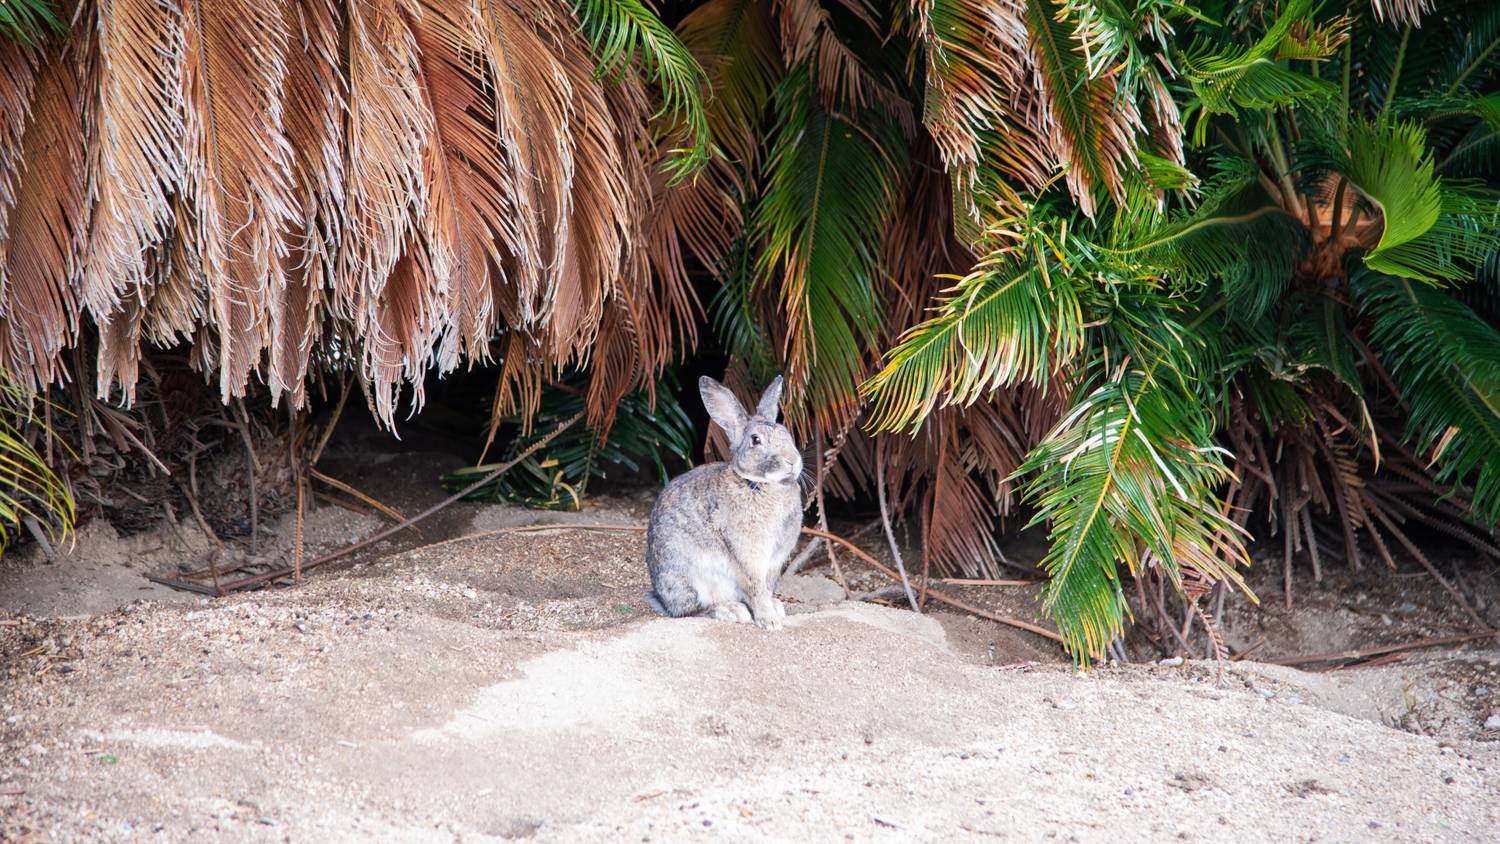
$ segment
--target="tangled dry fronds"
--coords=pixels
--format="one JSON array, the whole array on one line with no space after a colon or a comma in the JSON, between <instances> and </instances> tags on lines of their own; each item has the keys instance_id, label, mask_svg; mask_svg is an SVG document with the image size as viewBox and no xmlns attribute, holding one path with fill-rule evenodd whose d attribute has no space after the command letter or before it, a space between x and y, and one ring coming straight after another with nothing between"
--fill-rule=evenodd
<instances>
[{"instance_id":1,"label":"tangled dry fronds","mask_svg":"<svg viewBox=\"0 0 1500 844\"><path fill-rule=\"evenodd\" d=\"M69 37L0 48L0 337L0 367L34 390L71 378L62 350L97 337L96 393L134 399L143 347L185 345L226 402L259 380L297 407L305 403L307 376L329 365L355 368L381 418L392 421L404 382L420 407L423 375L495 357L499 337L510 394L525 405L541 370L592 363L591 418L606 419L619 396L656 375L690 327L697 305L672 246L653 246L644 229L663 186L651 183L654 165L688 175L707 159L698 65L664 27L632 0L577 3L449 0L288 0L270 3L134 0L86 0L72 11ZM658 160L658 140L688 152Z\"/></svg>"}]
</instances>

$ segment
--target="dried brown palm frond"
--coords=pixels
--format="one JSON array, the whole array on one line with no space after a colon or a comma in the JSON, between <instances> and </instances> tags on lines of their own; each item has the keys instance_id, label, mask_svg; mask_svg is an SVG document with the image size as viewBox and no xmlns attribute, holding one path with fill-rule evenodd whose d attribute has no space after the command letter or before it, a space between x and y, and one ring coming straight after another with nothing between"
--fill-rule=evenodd
<instances>
[{"instance_id":1,"label":"dried brown palm frond","mask_svg":"<svg viewBox=\"0 0 1500 844\"><path fill-rule=\"evenodd\" d=\"M6 215L15 198L16 183L22 159L21 149L30 111L35 78L33 52L8 38L0 42L0 244L4 244Z\"/></svg>"},{"instance_id":2,"label":"dried brown palm frond","mask_svg":"<svg viewBox=\"0 0 1500 844\"><path fill-rule=\"evenodd\" d=\"M1433 0L1371 0L1371 5L1377 19L1389 19L1394 23L1409 25L1419 25L1423 16L1433 9Z\"/></svg>"},{"instance_id":3,"label":"dried brown palm frond","mask_svg":"<svg viewBox=\"0 0 1500 844\"><path fill-rule=\"evenodd\" d=\"M810 64L819 94L826 108L858 110L872 103L890 110L890 117L901 122L904 128L911 128L910 113L904 97L868 65L866 60L835 29L831 14L820 0L777 0L776 7L781 47L785 63L790 67L806 61ZM839 4L872 33L879 33L880 27L875 10L863 0L844 0Z\"/></svg>"},{"instance_id":4,"label":"dried brown palm frond","mask_svg":"<svg viewBox=\"0 0 1500 844\"><path fill-rule=\"evenodd\" d=\"M60 378L60 355L72 336L77 317L77 301L69 279L78 263L86 201L83 161L82 102L79 96L78 64L54 61L36 68L34 91L30 80L16 89L28 95L27 112L12 115L13 103L5 103L6 121L19 116L18 136L12 137L8 128L0 141L9 151L0 154L0 296L0 371L16 373L31 392ZM31 76L31 60L15 55L1 58L10 72ZM27 188L16 190L24 177Z\"/></svg>"},{"instance_id":5,"label":"dried brown palm frond","mask_svg":"<svg viewBox=\"0 0 1500 844\"><path fill-rule=\"evenodd\" d=\"M86 251L77 280L80 301L101 328L97 388L102 397L117 384L129 402L138 374L140 328L156 275L147 262L149 253L170 237L175 217L172 196L181 189L184 178L183 68L186 50L181 10L152 0L100 0L82 7L80 16L94 19L90 40L76 43L75 59L83 69L90 209Z\"/></svg>"},{"instance_id":6,"label":"dried brown palm frond","mask_svg":"<svg viewBox=\"0 0 1500 844\"><path fill-rule=\"evenodd\" d=\"M69 42L39 45L33 57L6 43L0 113L0 302L7 312L0 361L35 388L67 378L58 352L97 336L97 391L132 400L144 345L191 345L190 359L217 381L223 399L243 394L253 379L301 407L310 375L323 364L355 365L378 415L390 422L406 381L418 406L425 372L491 358L496 336L535 338L500 346L520 356L505 367L508 389L524 407L543 371L605 359L590 418L603 422L615 397L651 379L680 347L691 344L696 303L682 265L687 253L706 258L723 247L709 224L711 194L672 196L650 180L663 165L646 84L623 55L606 81L596 78L594 47L567 4L486 0L284 0L268 3L136 0L87 0ZM678 209L659 218L677 240L645 236L649 209ZM688 79L691 60L672 66Z\"/></svg>"},{"instance_id":7,"label":"dried brown palm frond","mask_svg":"<svg viewBox=\"0 0 1500 844\"><path fill-rule=\"evenodd\" d=\"M757 128L776 82L784 72L772 4L742 0L705 0L691 11L678 23L676 30L684 45L701 62L714 95L706 104L708 124L728 163L751 170L762 154Z\"/></svg>"},{"instance_id":8,"label":"dried brown palm frond","mask_svg":"<svg viewBox=\"0 0 1500 844\"><path fill-rule=\"evenodd\" d=\"M496 154L499 144L494 98L488 94L498 86L491 67L475 58L483 55L487 40L476 9L466 0L428 0L409 19L419 59L418 80L425 110L433 116L433 130L423 167L429 202L423 234L440 279L447 278L450 298L447 307L459 320L444 327L436 361L441 372L455 368L462 353L480 361L489 358L488 342L501 321L492 291L506 283L503 277L493 278L510 256L521 254L519 241L501 222L516 216L508 198L515 195L517 176L513 163Z\"/></svg>"},{"instance_id":9,"label":"dried brown palm frond","mask_svg":"<svg viewBox=\"0 0 1500 844\"><path fill-rule=\"evenodd\" d=\"M184 60L182 70L184 125L183 212L176 219L189 227L176 235L193 258L191 267L204 275L193 287L205 290L218 340L217 374L223 400L242 394L251 370L258 366L269 335L270 300L285 288L283 252L285 231L293 212L291 190L291 148L284 135L282 117L288 33L281 11L274 3L185 0L183 7ZM164 308L171 330L187 331L192 313Z\"/></svg>"},{"instance_id":10,"label":"dried brown palm frond","mask_svg":"<svg viewBox=\"0 0 1500 844\"><path fill-rule=\"evenodd\" d=\"M558 282L548 288L554 295L545 330L548 343L559 360L586 360L605 302L621 276L641 272L639 245L634 236L647 200L640 155L645 141L632 142L618 135L615 121L639 121L634 125L642 126L649 111L642 91L607 91L593 82L593 65L586 60L567 63L566 69L574 90L574 116L569 131L577 168L572 177L569 205L573 212L563 234L555 239L554 258ZM574 54L580 54L585 44L575 35ZM558 38L569 34L559 30Z\"/></svg>"},{"instance_id":11,"label":"dried brown palm frond","mask_svg":"<svg viewBox=\"0 0 1500 844\"><path fill-rule=\"evenodd\" d=\"M343 237L345 199L344 154L346 92L340 66L340 45L344 22L343 7L332 0L292 0L283 8L290 42L285 80L284 130L292 149L291 177L296 213L288 226L284 275L287 289L283 296L273 296L269 317L272 336L267 375L273 398L286 393L292 406L301 407L305 401L304 386L336 282L335 270Z\"/></svg>"}]
</instances>

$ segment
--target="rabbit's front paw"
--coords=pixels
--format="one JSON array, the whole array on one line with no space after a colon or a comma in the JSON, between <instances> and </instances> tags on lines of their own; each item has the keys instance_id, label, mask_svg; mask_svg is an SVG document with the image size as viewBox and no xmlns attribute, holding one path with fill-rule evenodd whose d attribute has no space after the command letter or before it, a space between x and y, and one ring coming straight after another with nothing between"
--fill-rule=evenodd
<instances>
[{"instance_id":1,"label":"rabbit's front paw","mask_svg":"<svg viewBox=\"0 0 1500 844\"><path fill-rule=\"evenodd\" d=\"M782 619L771 613L768 613L755 619L755 624L762 629L770 631L774 631L783 629Z\"/></svg>"},{"instance_id":2,"label":"rabbit's front paw","mask_svg":"<svg viewBox=\"0 0 1500 844\"><path fill-rule=\"evenodd\" d=\"M784 608L779 601L769 594L764 593L755 597L751 602L752 611L756 625L767 630L778 630L782 628L782 621L785 616Z\"/></svg>"},{"instance_id":3,"label":"rabbit's front paw","mask_svg":"<svg viewBox=\"0 0 1500 844\"><path fill-rule=\"evenodd\" d=\"M746 623L752 621L751 613L747 606L742 603L737 602L733 603L720 604L713 607L707 615L717 620L738 623Z\"/></svg>"}]
</instances>

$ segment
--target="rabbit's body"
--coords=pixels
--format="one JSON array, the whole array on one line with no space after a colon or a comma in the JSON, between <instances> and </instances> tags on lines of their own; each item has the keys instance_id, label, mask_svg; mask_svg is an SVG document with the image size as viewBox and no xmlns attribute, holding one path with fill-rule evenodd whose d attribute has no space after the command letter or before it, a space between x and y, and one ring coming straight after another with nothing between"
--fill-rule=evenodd
<instances>
[{"instance_id":1,"label":"rabbit's body","mask_svg":"<svg viewBox=\"0 0 1500 844\"><path fill-rule=\"evenodd\" d=\"M669 616L703 615L730 621L753 621L764 628L779 629L786 610L773 594L774 585L796 542L802 521L801 459L786 429L775 422L776 403L780 393L780 378L768 390L753 416L749 416L726 389L707 378L700 386L711 414L730 437L732 457L729 462L702 465L670 482L653 507L647 534L647 562L654 589L647 596L656 612Z\"/></svg>"}]
</instances>

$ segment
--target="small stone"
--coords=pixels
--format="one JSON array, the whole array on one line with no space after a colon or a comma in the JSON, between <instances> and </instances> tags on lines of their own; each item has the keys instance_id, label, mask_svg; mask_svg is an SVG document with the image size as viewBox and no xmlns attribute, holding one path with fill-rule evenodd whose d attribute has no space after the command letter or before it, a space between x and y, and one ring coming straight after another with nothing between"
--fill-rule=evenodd
<instances>
[{"instance_id":1,"label":"small stone","mask_svg":"<svg viewBox=\"0 0 1500 844\"><path fill-rule=\"evenodd\" d=\"M1475 688L1473 694L1477 697L1484 697L1488 695L1490 690L1486 687L1480 686Z\"/></svg>"},{"instance_id":2,"label":"small stone","mask_svg":"<svg viewBox=\"0 0 1500 844\"><path fill-rule=\"evenodd\" d=\"M1484 729L1489 730L1500 730L1500 712L1495 712L1488 717L1483 724Z\"/></svg>"},{"instance_id":3,"label":"small stone","mask_svg":"<svg viewBox=\"0 0 1500 844\"><path fill-rule=\"evenodd\" d=\"M463 597L470 600L477 598L477 592L473 588L465 587L462 591Z\"/></svg>"},{"instance_id":4,"label":"small stone","mask_svg":"<svg viewBox=\"0 0 1500 844\"><path fill-rule=\"evenodd\" d=\"M1303 699L1299 696L1293 695L1285 698L1284 702L1289 705L1302 705Z\"/></svg>"},{"instance_id":5,"label":"small stone","mask_svg":"<svg viewBox=\"0 0 1500 844\"><path fill-rule=\"evenodd\" d=\"M1184 660L1180 655L1160 660L1158 664L1165 667L1174 667L1181 666L1184 662Z\"/></svg>"},{"instance_id":6,"label":"small stone","mask_svg":"<svg viewBox=\"0 0 1500 844\"><path fill-rule=\"evenodd\" d=\"M1275 697L1275 691L1260 687L1254 687L1255 693L1264 698L1269 699Z\"/></svg>"}]
</instances>

